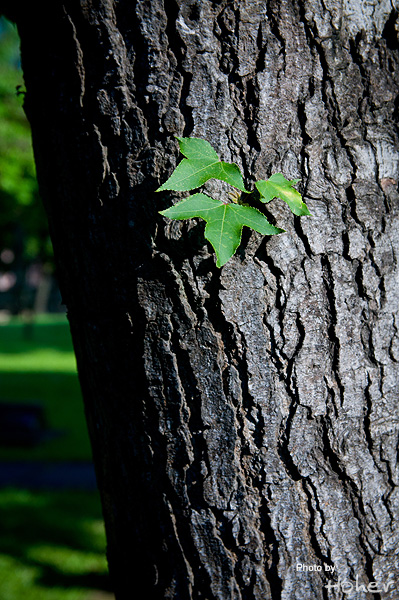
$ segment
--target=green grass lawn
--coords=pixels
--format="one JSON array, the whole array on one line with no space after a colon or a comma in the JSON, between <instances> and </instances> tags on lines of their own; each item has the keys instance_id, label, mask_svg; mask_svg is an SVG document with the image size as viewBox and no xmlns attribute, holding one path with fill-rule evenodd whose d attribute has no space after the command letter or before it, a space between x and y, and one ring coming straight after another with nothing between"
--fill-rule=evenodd
<instances>
[{"instance_id":1,"label":"green grass lawn","mask_svg":"<svg viewBox=\"0 0 399 600\"><path fill-rule=\"evenodd\" d=\"M2 600L96 600L96 598L113 598L106 593L109 586L106 561L104 553L105 537L100 506L97 493L89 492L61 492L51 491L36 492L23 490L1 489L0 494L0 596Z\"/></svg>"},{"instance_id":2,"label":"green grass lawn","mask_svg":"<svg viewBox=\"0 0 399 600\"><path fill-rule=\"evenodd\" d=\"M9 323L0 325L0 402L38 403L44 407L49 428L56 436L29 449L7 448L0 448L0 460L11 459L42 460L91 460L91 453L86 426L80 389L76 371L76 365L66 315L38 317L32 326L19 318L13 319Z\"/></svg>"},{"instance_id":3,"label":"green grass lawn","mask_svg":"<svg viewBox=\"0 0 399 600\"><path fill-rule=\"evenodd\" d=\"M78 491L40 491L0 488L0 600L104 600L113 598L107 591L109 586L105 553L105 536L98 493ZM44 407L49 428L61 435L31 448L0 448L0 460L64 460L91 460L91 454L68 324L65 316L40 316L31 327L18 318L0 326L0 401L40 403Z\"/></svg>"}]
</instances>

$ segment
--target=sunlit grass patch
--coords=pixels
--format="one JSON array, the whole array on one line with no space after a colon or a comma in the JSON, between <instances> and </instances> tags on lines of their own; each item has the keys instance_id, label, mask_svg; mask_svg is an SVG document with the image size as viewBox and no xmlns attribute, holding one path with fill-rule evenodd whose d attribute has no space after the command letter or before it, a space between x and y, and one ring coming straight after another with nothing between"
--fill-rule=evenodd
<instances>
[{"instance_id":1,"label":"sunlit grass patch","mask_svg":"<svg viewBox=\"0 0 399 600\"><path fill-rule=\"evenodd\" d=\"M0 352L0 372L16 373L23 371L24 373L33 372L72 373L76 373L76 363L74 353L70 351L59 350L56 348L38 348L23 352L19 352L17 355Z\"/></svg>"}]
</instances>

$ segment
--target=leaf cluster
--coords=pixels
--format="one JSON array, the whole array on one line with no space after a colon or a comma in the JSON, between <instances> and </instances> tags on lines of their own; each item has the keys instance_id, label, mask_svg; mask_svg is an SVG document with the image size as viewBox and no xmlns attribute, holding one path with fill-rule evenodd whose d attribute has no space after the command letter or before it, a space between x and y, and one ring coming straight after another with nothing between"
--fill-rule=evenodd
<instances>
[{"instance_id":1,"label":"leaf cluster","mask_svg":"<svg viewBox=\"0 0 399 600\"><path fill-rule=\"evenodd\" d=\"M173 206L159 213L171 219L182 220L198 217L206 221L205 237L212 245L216 253L218 267L222 267L234 254L240 244L243 226L249 227L264 235L281 234L284 230L271 224L263 213L253 206L248 205L255 191L247 191L237 164L221 161L213 147L205 140L198 138L178 138L180 150L184 157L167 181L159 187L157 191L171 190L176 191L186 191L195 190L211 179L217 179L226 182L236 189L235 195L230 195L231 202L222 202L202 193L196 193L182 200ZM299 180L288 180L280 173L276 173L267 180L256 181L255 185L260 201L266 204L275 198L280 198L286 202L294 214L299 216L311 215L299 192L293 187ZM245 193L245 204L243 203L239 192Z\"/></svg>"}]
</instances>

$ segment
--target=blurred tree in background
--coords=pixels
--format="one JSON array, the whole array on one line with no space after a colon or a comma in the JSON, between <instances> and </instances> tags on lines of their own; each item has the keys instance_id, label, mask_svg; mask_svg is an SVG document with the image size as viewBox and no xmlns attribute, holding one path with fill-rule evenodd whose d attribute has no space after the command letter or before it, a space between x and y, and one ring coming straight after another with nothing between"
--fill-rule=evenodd
<instances>
[{"instance_id":1,"label":"blurred tree in background","mask_svg":"<svg viewBox=\"0 0 399 600\"><path fill-rule=\"evenodd\" d=\"M23 78L20 64L19 39L15 26L1 17L0 22L0 309L7 309L13 313L17 313L24 309L33 309L46 310L49 296L53 285L51 274L53 270L52 248L48 232L47 220L39 196L31 142L30 127L22 107L24 92Z\"/></svg>"}]
</instances>

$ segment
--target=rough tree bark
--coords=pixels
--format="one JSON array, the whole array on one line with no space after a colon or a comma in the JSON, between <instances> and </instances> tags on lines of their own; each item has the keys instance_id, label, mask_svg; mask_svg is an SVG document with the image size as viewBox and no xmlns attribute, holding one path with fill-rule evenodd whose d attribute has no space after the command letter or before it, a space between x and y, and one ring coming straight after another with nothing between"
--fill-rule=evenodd
<instances>
[{"instance_id":1,"label":"rough tree bark","mask_svg":"<svg viewBox=\"0 0 399 600\"><path fill-rule=\"evenodd\" d=\"M243 600L340 598L356 584L356 599L399 597L398 475L399 291L398 163L397 156L398 14L390 1L364 0L202 0L83 0L45 3L14 10L21 37L27 113L31 124L41 192L47 209L62 292L71 325L106 524L110 571L118 600L144 598ZM268 212L288 233L268 239L247 230L240 252L220 271L202 235L203 226L167 221L156 212L169 205L173 196L153 193L174 167L179 156L173 134L204 137L227 159L241 165L248 184L277 172L302 180L302 190L313 217L296 219L283 203L273 202ZM389 592L367 592L368 583L389 584ZM298 564L321 566L321 571L297 571Z\"/></svg>"}]
</instances>

